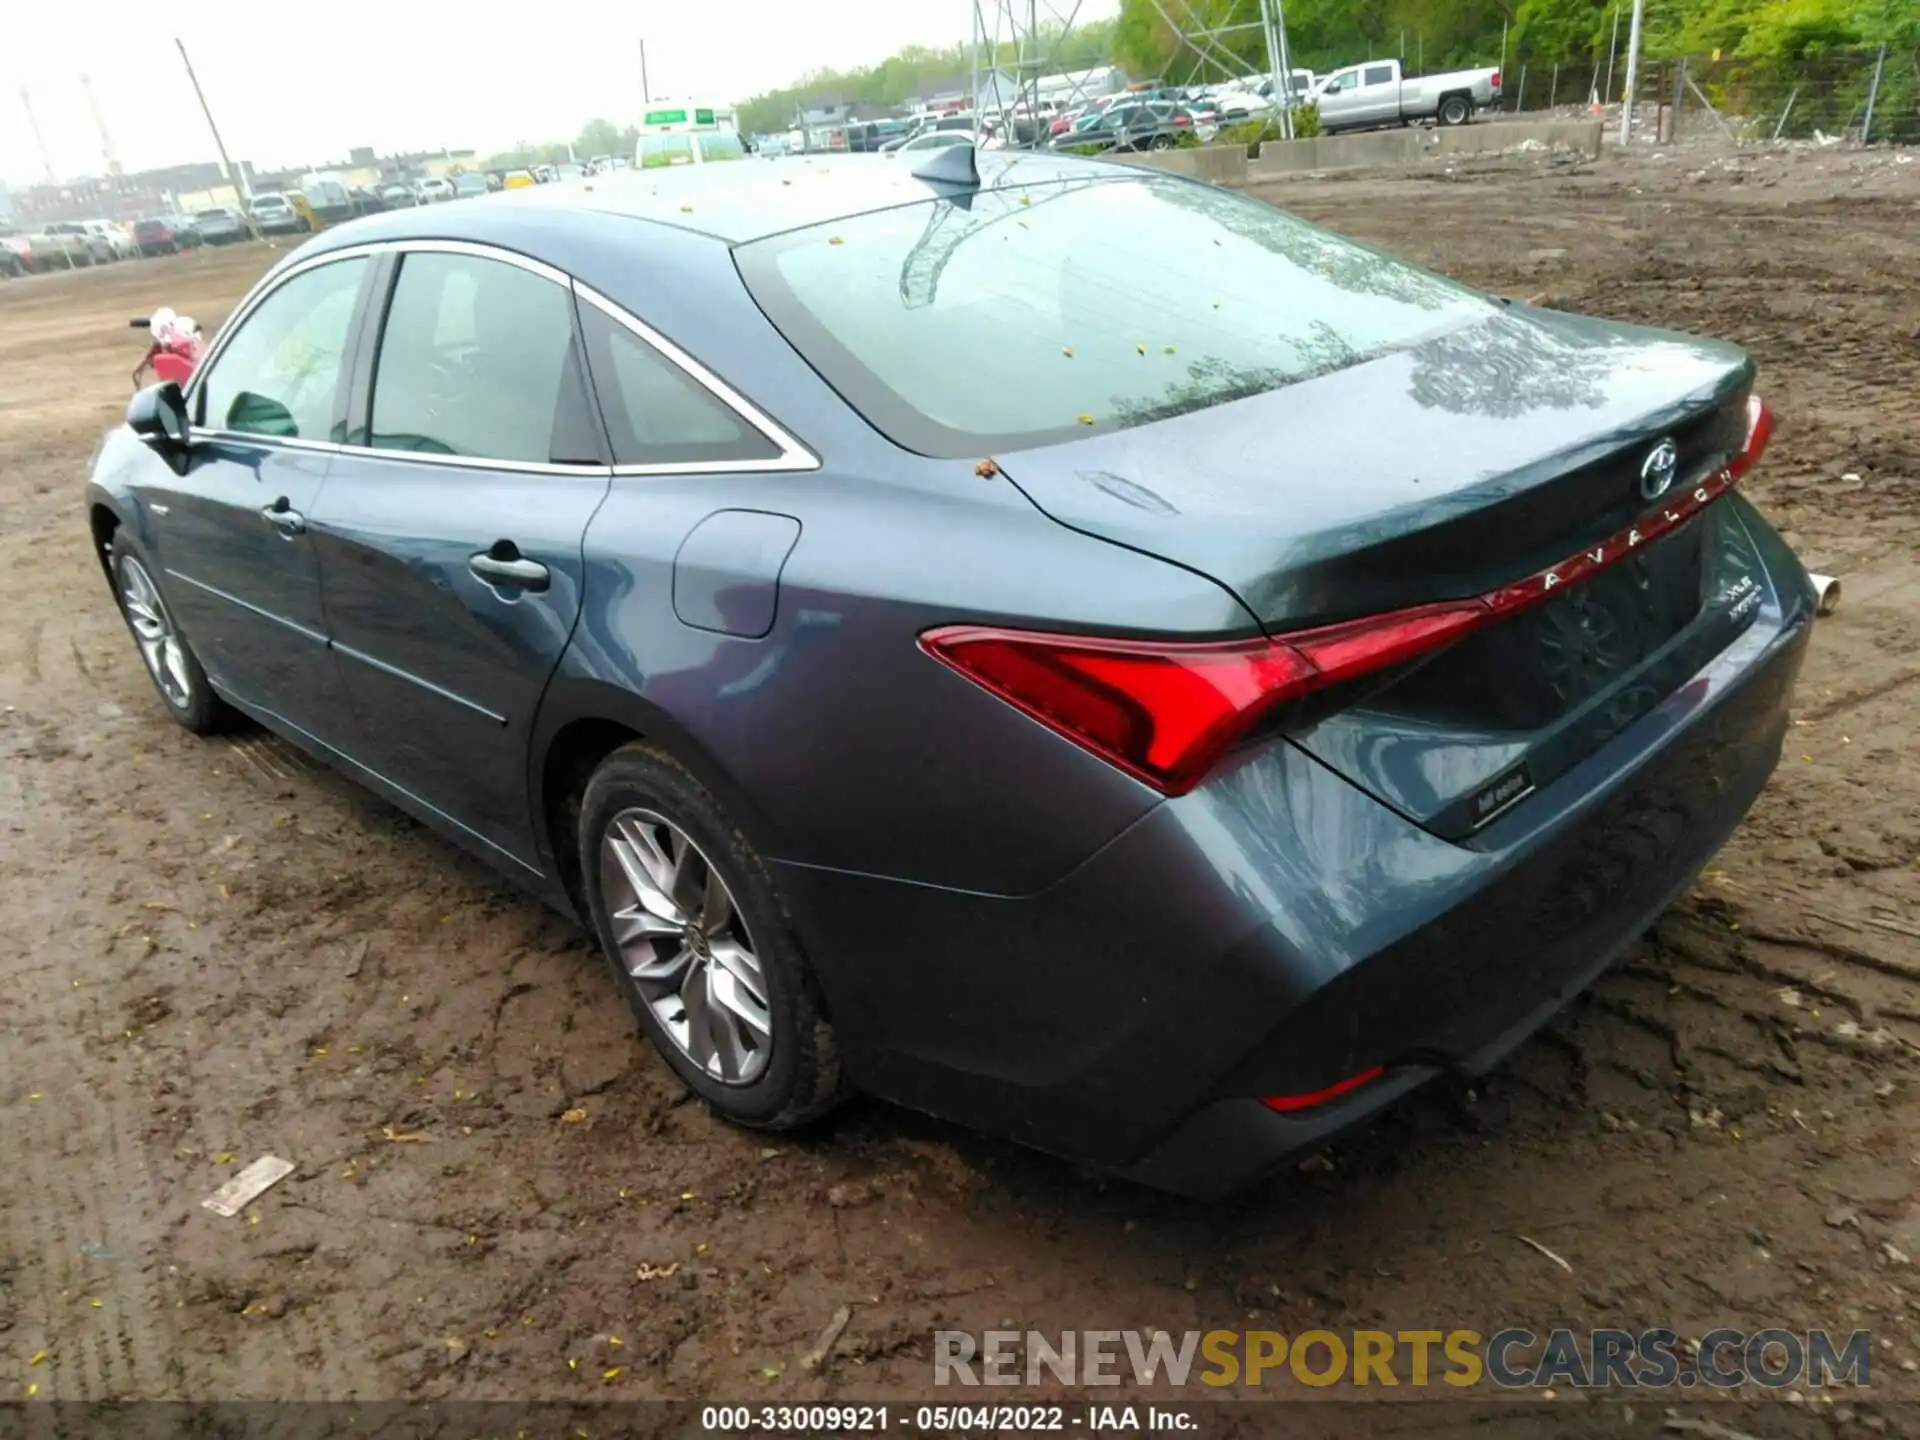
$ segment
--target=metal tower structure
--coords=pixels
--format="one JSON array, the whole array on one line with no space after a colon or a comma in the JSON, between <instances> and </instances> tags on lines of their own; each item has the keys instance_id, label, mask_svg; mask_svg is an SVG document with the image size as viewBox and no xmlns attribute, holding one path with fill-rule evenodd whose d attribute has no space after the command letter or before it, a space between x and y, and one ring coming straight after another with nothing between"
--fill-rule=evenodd
<instances>
[{"instance_id":1,"label":"metal tower structure","mask_svg":"<svg viewBox=\"0 0 1920 1440\"><path fill-rule=\"evenodd\" d=\"M106 173L112 177L121 177L124 172L113 143L90 76L84 73L79 78L91 115L100 137L102 154L106 167Z\"/></svg>"},{"instance_id":2,"label":"metal tower structure","mask_svg":"<svg viewBox=\"0 0 1920 1440\"><path fill-rule=\"evenodd\" d=\"M1041 139L1046 135L1040 121L1039 81L1061 71L1060 55L1077 21L1084 0L973 0L971 43L971 100L976 113L976 141L983 112L990 108L1029 128ZM1067 98L1078 100L1080 93L1077 85ZM981 103L991 88L992 105Z\"/></svg>"},{"instance_id":3,"label":"metal tower structure","mask_svg":"<svg viewBox=\"0 0 1920 1440\"><path fill-rule=\"evenodd\" d=\"M29 90L22 85L20 95L30 131L34 139L45 174L47 182L51 184L57 183L57 176L33 107Z\"/></svg>"},{"instance_id":4,"label":"metal tower structure","mask_svg":"<svg viewBox=\"0 0 1920 1440\"><path fill-rule=\"evenodd\" d=\"M978 125L988 87L992 87L996 109L1037 128L1039 124L1039 80L1059 71L1058 57L1078 18L1084 0L973 0L972 55L972 96ZM1213 26L1197 13L1194 0L1152 0L1155 11L1174 37L1177 51L1190 52L1196 60L1196 78L1202 82L1247 79L1249 64L1226 47L1227 37L1259 33L1264 65L1259 74L1271 80L1275 96L1282 99L1278 118L1285 134L1292 136L1291 69L1282 0L1259 0L1258 19ZM1002 98L1005 82L1011 82L1012 96Z\"/></svg>"}]
</instances>

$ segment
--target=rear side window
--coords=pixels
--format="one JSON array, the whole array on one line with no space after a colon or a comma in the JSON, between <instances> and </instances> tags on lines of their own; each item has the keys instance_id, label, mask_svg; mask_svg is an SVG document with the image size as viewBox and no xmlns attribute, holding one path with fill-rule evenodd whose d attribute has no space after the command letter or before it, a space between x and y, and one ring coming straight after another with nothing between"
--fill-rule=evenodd
<instances>
[{"instance_id":1,"label":"rear side window","mask_svg":"<svg viewBox=\"0 0 1920 1440\"><path fill-rule=\"evenodd\" d=\"M374 448L531 463L590 462L593 457L566 453L580 429L581 403L570 293L553 281L507 262L463 254L420 252L404 255L386 315L373 381L370 443Z\"/></svg>"},{"instance_id":2,"label":"rear side window","mask_svg":"<svg viewBox=\"0 0 1920 1440\"><path fill-rule=\"evenodd\" d=\"M638 336L592 305L581 305L581 322L588 346L590 367L617 465L705 465L770 460L782 454L778 446L717 397Z\"/></svg>"},{"instance_id":3,"label":"rear side window","mask_svg":"<svg viewBox=\"0 0 1920 1440\"><path fill-rule=\"evenodd\" d=\"M1364 73L1364 85L1369 86L1375 86L1390 83L1393 77L1393 72L1390 66L1368 67Z\"/></svg>"},{"instance_id":4,"label":"rear side window","mask_svg":"<svg viewBox=\"0 0 1920 1440\"><path fill-rule=\"evenodd\" d=\"M1362 247L1235 192L1167 177L1116 178L1091 169L1085 178L978 192L963 207L943 199L850 217L741 246L735 255L752 294L776 325L841 395L895 442L924 454L958 459L1133 426L1260 393L1343 368L1491 314L1492 303L1457 284Z\"/></svg>"},{"instance_id":5,"label":"rear side window","mask_svg":"<svg viewBox=\"0 0 1920 1440\"><path fill-rule=\"evenodd\" d=\"M198 423L217 430L274 437L337 440L333 429L351 322L368 261L361 256L324 264L291 277L260 302L223 346L201 386Z\"/></svg>"}]
</instances>

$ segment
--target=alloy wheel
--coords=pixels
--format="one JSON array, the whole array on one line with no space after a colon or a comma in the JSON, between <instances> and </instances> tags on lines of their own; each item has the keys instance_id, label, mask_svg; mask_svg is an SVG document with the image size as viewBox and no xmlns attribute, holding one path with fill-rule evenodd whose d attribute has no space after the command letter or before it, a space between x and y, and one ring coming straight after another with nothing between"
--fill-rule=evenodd
<instances>
[{"instance_id":1,"label":"alloy wheel","mask_svg":"<svg viewBox=\"0 0 1920 1440\"><path fill-rule=\"evenodd\" d=\"M156 685L170 705L183 711L192 701L192 685L182 643L154 582L138 559L126 554L119 559L121 601L141 654Z\"/></svg>"},{"instance_id":2,"label":"alloy wheel","mask_svg":"<svg viewBox=\"0 0 1920 1440\"><path fill-rule=\"evenodd\" d=\"M749 1085L763 1073L772 1052L773 1024L766 978L749 931L726 884L699 847L677 825L652 811L635 808L616 814L602 837L600 858L603 892L618 958L662 1028L686 1056L711 1078L732 1085Z\"/></svg>"}]
</instances>

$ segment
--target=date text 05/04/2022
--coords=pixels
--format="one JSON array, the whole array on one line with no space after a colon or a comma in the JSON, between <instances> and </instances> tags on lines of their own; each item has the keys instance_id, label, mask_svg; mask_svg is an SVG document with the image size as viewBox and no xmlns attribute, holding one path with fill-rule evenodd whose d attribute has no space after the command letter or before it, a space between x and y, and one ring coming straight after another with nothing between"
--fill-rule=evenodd
<instances>
[{"instance_id":1,"label":"date text 05/04/2022","mask_svg":"<svg viewBox=\"0 0 1920 1440\"><path fill-rule=\"evenodd\" d=\"M1057 1433L1193 1433L1200 1427L1191 1407L1135 1404L928 1405L844 1404L836 1405L706 1406L701 1413L701 1429L716 1434L778 1434L878 1432L943 1433L974 1431Z\"/></svg>"}]
</instances>

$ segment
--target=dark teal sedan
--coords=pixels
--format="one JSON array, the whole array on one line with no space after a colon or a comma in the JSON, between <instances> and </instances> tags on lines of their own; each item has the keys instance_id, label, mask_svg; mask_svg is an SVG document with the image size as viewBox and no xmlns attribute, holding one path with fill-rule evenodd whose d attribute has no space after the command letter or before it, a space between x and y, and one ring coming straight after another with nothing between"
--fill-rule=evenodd
<instances>
[{"instance_id":1,"label":"dark teal sedan","mask_svg":"<svg viewBox=\"0 0 1920 1440\"><path fill-rule=\"evenodd\" d=\"M1224 190L1121 164L957 146L920 157L766 160L611 175L363 218L301 244L238 307L187 387L144 391L98 453L85 505L103 571L167 711L195 732L249 719L289 737L592 927L639 1025L689 1087L738 1124L792 1127L856 1088L1195 1196L1223 1193L1445 1073L1482 1073L1588 983L1709 863L1776 766L1814 606L1801 565L1738 490L1772 431L1748 358L1733 346L1493 300Z\"/></svg>"}]
</instances>

